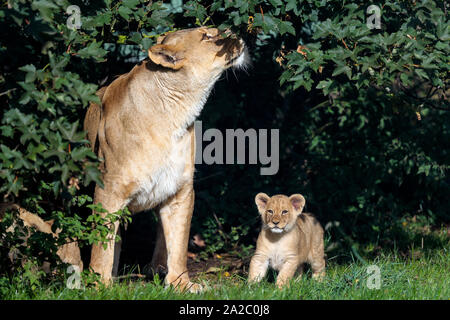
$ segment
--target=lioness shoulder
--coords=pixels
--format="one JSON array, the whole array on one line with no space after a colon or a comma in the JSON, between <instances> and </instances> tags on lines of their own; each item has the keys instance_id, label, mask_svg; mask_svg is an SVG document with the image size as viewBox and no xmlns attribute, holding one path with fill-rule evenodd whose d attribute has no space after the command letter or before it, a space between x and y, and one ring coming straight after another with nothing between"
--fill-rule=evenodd
<instances>
[{"instance_id":1,"label":"lioness shoulder","mask_svg":"<svg viewBox=\"0 0 450 320\"><path fill-rule=\"evenodd\" d=\"M306 201L301 194L294 194L289 197L284 195L275 195L271 197L264 193L260 193L254 198L262 220L262 229L258 237L256 251L250 262L249 278L250 282L260 281L266 274L269 267L279 271L276 284L280 287L284 285L293 277L297 270L301 273L304 263L310 263L314 278L322 278L325 272L323 229L315 217L310 214L302 212Z\"/></svg>"}]
</instances>

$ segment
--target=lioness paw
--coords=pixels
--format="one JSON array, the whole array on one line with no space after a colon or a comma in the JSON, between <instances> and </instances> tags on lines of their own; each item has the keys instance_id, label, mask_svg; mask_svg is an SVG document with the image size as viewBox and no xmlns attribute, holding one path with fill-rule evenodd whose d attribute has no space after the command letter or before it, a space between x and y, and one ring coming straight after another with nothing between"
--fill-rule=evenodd
<instances>
[{"instance_id":1,"label":"lioness paw","mask_svg":"<svg viewBox=\"0 0 450 320\"><path fill-rule=\"evenodd\" d=\"M166 287L172 287L177 291L184 293L185 292L195 293L199 293L203 291L203 286L199 284L191 282L188 278L181 278L179 277L171 281L170 282L170 277L166 277Z\"/></svg>"}]
</instances>

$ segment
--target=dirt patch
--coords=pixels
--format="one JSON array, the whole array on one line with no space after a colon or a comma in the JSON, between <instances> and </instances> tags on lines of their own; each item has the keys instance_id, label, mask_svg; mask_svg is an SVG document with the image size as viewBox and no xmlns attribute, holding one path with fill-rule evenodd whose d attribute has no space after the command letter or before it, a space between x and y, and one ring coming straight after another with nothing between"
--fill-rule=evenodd
<instances>
[{"instance_id":1,"label":"dirt patch","mask_svg":"<svg viewBox=\"0 0 450 320\"><path fill-rule=\"evenodd\" d=\"M243 277L247 277L250 257L243 259L235 255L228 253L221 254L216 254L212 257L206 259L202 259L197 256L192 256L188 258L187 266L190 278L193 279L199 278L206 279L214 279L218 277L230 277L233 275L238 275ZM149 263L137 272L127 272L122 269L122 275L116 277L117 280L134 279L143 279L147 281L151 281L153 277ZM159 278L165 278L165 272L160 270Z\"/></svg>"},{"instance_id":2,"label":"dirt patch","mask_svg":"<svg viewBox=\"0 0 450 320\"><path fill-rule=\"evenodd\" d=\"M227 253L221 254L216 254L212 257L207 259L191 258L188 259L188 268L190 277L194 277L202 275L215 275L226 272L228 276L232 274L237 274L242 275L246 274L248 270L248 266L250 258L243 259L234 255Z\"/></svg>"}]
</instances>

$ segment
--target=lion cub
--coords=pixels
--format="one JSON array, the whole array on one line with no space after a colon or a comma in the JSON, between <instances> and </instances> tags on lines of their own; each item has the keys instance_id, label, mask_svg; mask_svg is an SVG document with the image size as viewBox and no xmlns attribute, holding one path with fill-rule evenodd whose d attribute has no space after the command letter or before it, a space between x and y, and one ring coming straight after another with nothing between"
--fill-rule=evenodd
<instances>
[{"instance_id":1,"label":"lion cub","mask_svg":"<svg viewBox=\"0 0 450 320\"><path fill-rule=\"evenodd\" d=\"M264 193L260 193L254 198L262 219L263 226L258 238L256 251L251 260L249 272L249 282L256 282L264 278L269 266L279 272L276 283L279 288L288 283L298 269L301 275L303 264L310 263L313 273L313 278L322 278L325 273L323 230L320 224L312 215L302 212L305 202L304 197L298 193L288 197L284 195L277 195L270 197Z\"/></svg>"}]
</instances>

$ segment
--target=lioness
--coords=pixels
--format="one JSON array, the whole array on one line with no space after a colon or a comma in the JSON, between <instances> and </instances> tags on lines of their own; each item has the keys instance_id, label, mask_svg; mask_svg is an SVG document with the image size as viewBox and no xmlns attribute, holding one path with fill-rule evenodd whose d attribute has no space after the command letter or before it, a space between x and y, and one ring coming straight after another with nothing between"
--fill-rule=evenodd
<instances>
[{"instance_id":1,"label":"lioness","mask_svg":"<svg viewBox=\"0 0 450 320\"><path fill-rule=\"evenodd\" d=\"M183 289L198 290L200 286L190 283L187 271L187 250L190 226L194 202L193 180L195 145L193 122L200 113L214 84L226 68L243 66L247 56L244 42L229 33L222 35L218 29L201 27L169 33L158 38L157 43L148 50L148 59L135 66L130 72L119 77L108 86L99 90L101 105L91 104L85 119L85 128L92 146L104 160L102 167L104 188L96 187L94 201L112 213L127 206L131 212L139 212L159 206L160 224L152 264L167 267L166 283ZM111 279L114 260L114 234L105 251L101 245L93 245L90 266L107 284Z\"/></svg>"},{"instance_id":2,"label":"lioness","mask_svg":"<svg viewBox=\"0 0 450 320\"><path fill-rule=\"evenodd\" d=\"M270 197L264 193L260 193L254 198L261 216L263 226L258 238L256 251L251 260L249 272L249 282L256 282L264 278L269 266L279 272L276 282L278 287L284 286L294 275L297 269L301 275L305 261L310 264L313 272L313 278L322 278L325 273L323 230L319 222L310 214L302 213L305 203L304 197L298 193L288 197L284 195L277 195Z\"/></svg>"}]
</instances>

